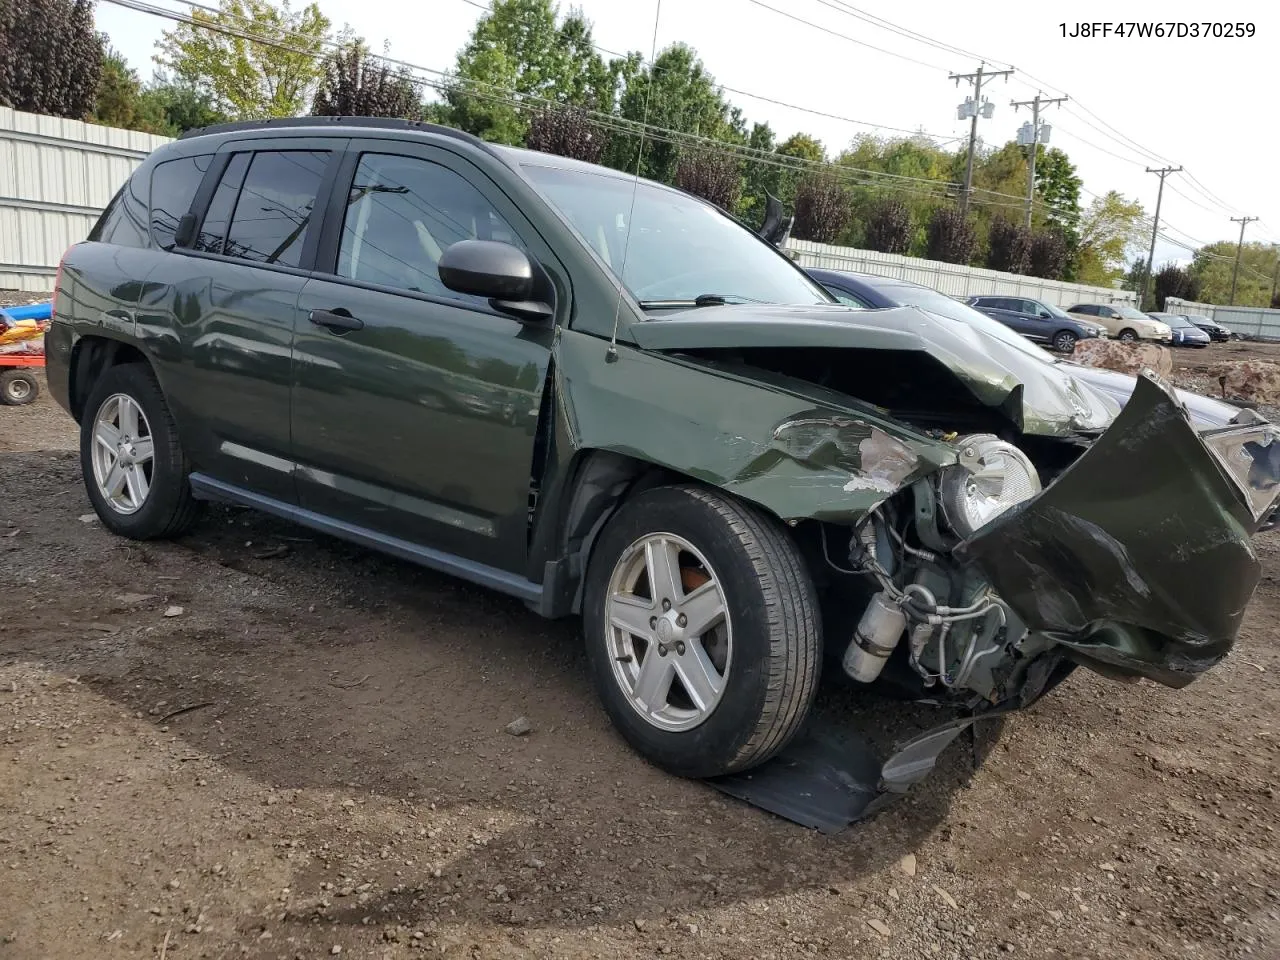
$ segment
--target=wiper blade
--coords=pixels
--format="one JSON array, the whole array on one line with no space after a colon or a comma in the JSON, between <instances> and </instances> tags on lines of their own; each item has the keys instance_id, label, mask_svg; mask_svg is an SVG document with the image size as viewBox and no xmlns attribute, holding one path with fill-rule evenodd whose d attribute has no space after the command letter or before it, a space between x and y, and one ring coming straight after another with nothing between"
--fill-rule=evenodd
<instances>
[{"instance_id":1,"label":"wiper blade","mask_svg":"<svg viewBox=\"0 0 1280 960\"><path fill-rule=\"evenodd\" d=\"M641 308L647 310L674 309L683 309L725 305L733 303L759 303L764 301L732 294L720 294L706 293L690 299L643 300L639 301Z\"/></svg>"}]
</instances>

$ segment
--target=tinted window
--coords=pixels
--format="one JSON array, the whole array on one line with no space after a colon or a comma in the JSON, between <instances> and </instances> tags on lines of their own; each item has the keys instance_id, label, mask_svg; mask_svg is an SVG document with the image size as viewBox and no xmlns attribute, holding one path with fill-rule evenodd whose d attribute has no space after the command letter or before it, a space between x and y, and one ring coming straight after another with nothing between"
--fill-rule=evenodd
<instances>
[{"instance_id":1,"label":"tinted window","mask_svg":"<svg viewBox=\"0 0 1280 960\"><path fill-rule=\"evenodd\" d=\"M1076 305L1067 312L1090 316L1097 316L1098 314L1097 308L1090 305Z\"/></svg>"},{"instance_id":2,"label":"tinted window","mask_svg":"<svg viewBox=\"0 0 1280 960\"><path fill-rule=\"evenodd\" d=\"M141 177L131 176L113 199L89 235L90 240L130 247L147 247L147 205Z\"/></svg>"},{"instance_id":3,"label":"tinted window","mask_svg":"<svg viewBox=\"0 0 1280 960\"><path fill-rule=\"evenodd\" d=\"M233 155L225 169L211 200L199 233L193 245L196 250L219 254L223 253L228 225L235 206L249 161L250 154L242 153Z\"/></svg>"},{"instance_id":4,"label":"tinted window","mask_svg":"<svg viewBox=\"0 0 1280 960\"><path fill-rule=\"evenodd\" d=\"M156 245L167 250L174 246L176 229L179 221L190 209L193 199L212 160L211 154L168 161L158 164L151 175L151 234Z\"/></svg>"},{"instance_id":5,"label":"tinted window","mask_svg":"<svg viewBox=\"0 0 1280 960\"><path fill-rule=\"evenodd\" d=\"M1011 298L994 298L992 304L993 308L1015 312L1022 312L1022 301Z\"/></svg>"},{"instance_id":6,"label":"tinted window","mask_svg":"<svg viewBox=\"0 0 1280 960\"><path fill-rule=\"evenodd\" d=\"M236 204L224 251L226 255L263 263L298 267L328 156L328 152L284 151L254 153Z\"/></svg>"},{"instance_id":7,"label":"tinted window","mask_svg":"<svg viewBox=\"0 0 1280 960\"><path fill-rule=\"evenodd\" d=\"M366 153L361 159L350 190L336 273L351 279L455 299L477 300L447 289L440 280L437 266L443 251L456 242L468 239L494 240L521 245L519 239L478 190L460 175L441 165L410 157Z\"/></svg>"}]
</instances>

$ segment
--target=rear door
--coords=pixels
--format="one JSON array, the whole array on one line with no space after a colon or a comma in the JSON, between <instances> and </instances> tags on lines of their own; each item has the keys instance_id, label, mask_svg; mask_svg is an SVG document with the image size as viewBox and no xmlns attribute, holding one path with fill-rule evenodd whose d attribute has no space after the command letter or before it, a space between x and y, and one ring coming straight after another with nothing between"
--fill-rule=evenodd
<instances>
[{"instance_id":1,"label":"rear door","mask_svg":"<svg viewBox=\"0 0 1280 960\"><path fill-rule=\"evenodd\" d=\"M502 240L522 247L546 264L554 255L510 201L477 167L450 151L429 145L374 140L352 142L328 211L317 276L303 288L295 323L292 431L301 506L377 534L444 551L508 571L520 569L526 553L532 467L540 404L554 330L551 323L524 323L494 309L487 300L450 292L440 281L436 264L445 247L464 239Z\"/></svg>"},{"instance_id":2,"label":"rear door","mask_svg":"<svg viewBox=\"0 0 1280 960\"><path fill-rule=\"evenodd\" d=\"M186 448L197 470L215 479L287 503L296 501L290 433L291 354L298 299L314 259L319 233L312 214L327 192L345 141L320 138L268 138L223 144L197 199L198 228L188 249L174 248L162 270L156 271L139 310L139 331L147 337Z\"/></svg>"}]
</instances>

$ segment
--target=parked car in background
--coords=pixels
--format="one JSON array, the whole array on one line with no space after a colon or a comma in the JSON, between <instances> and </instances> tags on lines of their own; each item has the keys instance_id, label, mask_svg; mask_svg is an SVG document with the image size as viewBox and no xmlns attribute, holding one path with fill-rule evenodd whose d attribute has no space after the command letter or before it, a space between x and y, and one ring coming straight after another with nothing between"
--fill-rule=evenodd
<instances>
[{"instance_id":1,"label":"parked car in background","mask_svg":"<svg viewBox=\"0 0 1280 960\"><path fill-rule=\"evenodd\" d=\"M828 648L850 678L967 710L1027 707L1078 665L1181 687L1222 660L1233 646L1261 567L1250 541L1280 496L1280 431L1249 410L1214 431L1197 427L1169 387L1154 377L1135 378L1125 405L1073 375L1073 367L972 308L925 287L881 278L840 281L857 310L842 306L782 253L708 202L601 166L494 144L436 125L364 118L304 118L227 125L191 132L149 154L59 268L47 345L49 391L80 423L81 471L90 502L107 531L141 541L181 535L206 499L249 506L505 593L549 618L582 614L588 666L616 728L647 759L682 776L711 776L749 770L780 752L807 722ZM883 772L926 769L963 726L947 722ZM425 749L442 749L438 731L419 730Z\"/></svg>"},{"instance_id":2,"label":"parked car in background","mask_svg":"<svg viewBox=\"0 0 1280 960\"><path fill-rule=\"evenodd\" d=\"M1182 315L1194 325L1208 333L1213 342L1225 342L1233 338L1233 334L1230 329L1210 318L1202 315Z\"/></svg>"},{"instance_id":3,"label":"parked car in background","mask_svg":"<svg viewBox=\"0 0 1280 960\"><path fill-rule=\"evenodd\" d=\"M1168 343L1172 341L1172 331L1166 323L1152 319L1132 306L1091 303L1080 303L1069 308L1067 313L1085 322L1100 323L1114 338L1128 342L1142 339Z\"/></svg>"},{"instance_id":4,"label":"parked car in background","mask_svg":"<svg viewBox=\"0 0 1280 960\"><path fill-rule=\"evenodd\" d=\"M1034 342L1050 345L1059 352L1072 353L1078 340L1105 337L1107 330L1097 322L1086 322L1072 317L1055 305L1023 297L984 295L967 298L966 303Z\"/></svg>"},{"instance_id":5,"label":"parked car in background","mask_svg":"<svg viewBox=\"0 0 1280 960\"><path fill-rule=\"evenodd\" d=\"M1196 347L1204 348L1209 346L1211 339L1208 333L1195 325L1183 315L1161 312L1154 312L1147 315L1153 319L1166 324L1171 329L1171 345L1175 346Z\"/></svg>"}]
</instances>

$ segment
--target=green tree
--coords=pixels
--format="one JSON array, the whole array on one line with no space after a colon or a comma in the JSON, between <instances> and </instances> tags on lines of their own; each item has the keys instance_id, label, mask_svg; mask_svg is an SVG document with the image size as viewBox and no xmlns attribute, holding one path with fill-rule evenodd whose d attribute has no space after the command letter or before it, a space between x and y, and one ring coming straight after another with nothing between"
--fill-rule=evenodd
<instances>
[{"instance_id":1,"label":"green tree","mask_svg":"<svg viewBox=\"0 0 1280 960\"><path fill-rule=\"evenodd\" d=\"M97 99L104 52L102 42L93 29L92 0L0 0L0 104L22 111L84 120L92 114Z\"/></svg>"},{"instance_id":2,"label":"green tree","mask_svg":"<svg viewBox=\"0 0 1280 960\"><path fill-rule=\"evenodd\" d=\"M209 91L214 108L236 120L296 116L304 112L322 72L321 53L331 25L314 2L294 13L287 0L278 7L269 0L221 0L217 14L195 9L191 15L198 25L182 24L162 35L156 61L172 71L180 83ZM276 42L270 44L249 40L239 33Z\"/></svg>"},{"instance_id":3,"label":"green tree","mask_svg":"<svg viewBox=\"0 0 1280 960\"><path fill-rule=\"evenodd\" d=\"M173 81L163 75L158 75L142 90L141 99L151 105L164 117L168 134L176 136L188 130L228 121L230 117L213 106L211 94L190 84ZM144 114L153 107L143 107Z\"/></svg>"},{"instance_id":4,"label":"green tree","mask_svg":"<svg viewBox=\"0 0 1280 960\"><path fill-rule=\"evenodd\" d=\"M622 119L706 138L745 144L748 135L740 129L741 119L734 114L714 80L692 48L681 42L662 50L651 67L642 66L628 77L620 97L619 112ZM639 169L642 176L669 183L674 179L681 146L670 138L645 137L643 157L638 157L640 137L631 133L614 137L607 162L616 168L631 171Z\"/></svg>"},{"instance_id":5,"label":"green tree","mask_svg":"<svg viewBox=\"0 0 1280 960\"><path fill-rule=\"evenodd\" d=\"M1280 251L1277 247L1257 242L1248 242L1241 247L1235 304L1243 306L1265 306L1269 304L1275 267ZM1191 272L1199 283L1201 297L1204 302L1223 304L1229 303L1237 248L1236 241L1221 241L1204 246L1194 253Z\"/></svg>"},{"instance_id":6,"label":"green tree","mask_svg":"<svg viewBox=\"0 0 1280 960\"><path fill-rule=\"evenodd\" d=\"M1067 154L1056 147L1046 150L1042 147L1037 159L1036 172L1036 194L1048 209L1045 215L1046 221L1060 227L1069 237L1073 232L1081 214L1080 201L1081 180Z\"/></svg>"},{"instance_id":7,"label":"green tree","mask_svg":"<svg viewBox=\"0 0 1280 960\"><path fill-rule=\"evenodd\" d=\"M827 162L826 150L822 143L812 136L798 131L776 147L775 154L786 165L778 168L777 191L776 195L785 204L794 204L797 200L798 184L817 169L812 165ZM849 203L853 198L844 190L843 195L845 202ZM804 161L800 163L789 163L787 158Z\"/></svg>"},{"instance_id":8,"label":"green tree","mask_svg":"<svg viewBox=\"0 0 1280 960\"><path fill-rule=\"evenodd\" d=\"M524 143L532 111L541 109L547 100L607 112L613 109L618 76L626 69L623 60L606 65L593 46L591 26L577 10L557 24L557 12L549 0L495 0L489 12L480 17L468 42L458 54L454 71L438 118L489 141L517 145ZM526 106L519 98L529 98Z\"/></svg>"},{"instance_id":9,"label":"green tree","mask_svg":"<svg viewBox=\"0 0 1280 960\"><path fill-rule=\"evenodd\" d=\"M1079 239L1076 254L1075 279L1081 283L1109 287L1123 276L1129 252L1141 244L1144 230L1142 205L1136 201L1128 201L1116 191L1110 191L1103 196L1096 198L1080 218L1078 230Z\"/></svg>"},{"instance_id":10,"label":"green tree","mask_svg":"<svg viewBox=\"0 0 1280 960\"><path fill-rule=\"evenodd\" d=\"M103 125L168 136L175 135L176 131L168 121L161 104L153 97L148 97L135 71L130 68L122 55L104 44L105 50L93 117L94 121Z\"/></svg>"},{"instance_id":11,"label":"green tree","mask_svg":"<svg viewBox=\"0 0 1280 960\"><path fill-rule=\"evenodd\" d=\"M416 119L421 116L421 105L416 86L405 69L393 72L387 63L372 56L364 41L357 39L348 42L327 57L312 107L312 114L319 116L362 116Z\"/></svg>"},{"instance_id":12,"label":"green tree","mask_svg":"<svg viewBox=\"0 0 1280 960\"><path fill-rule=\"evenodd\" d=\"M1176 264L1168 263L1155 273L1152 286L1153 306L1155 310L1164 311L1168 297L1191 301L1199 301L1199 280L1191 270L1180 267Z\"/></svg>"},{"instance_id":13,"label":"green tree","mask_svg":"<svg viewBox=\"0 0 1280 960\"><path fill-rule=\"evenodd\" d=\"M753 154L744 161L744 185L738 208L738 216L749 225L758 227L763 223L767 192L777 196L780 168L767 158ZM776 139L773 129L766 123L756 123L752 127L747 139L747 146L753 151L758 151L762 154L772 153L776 147Z\"/></svg>"}]
</instances>

